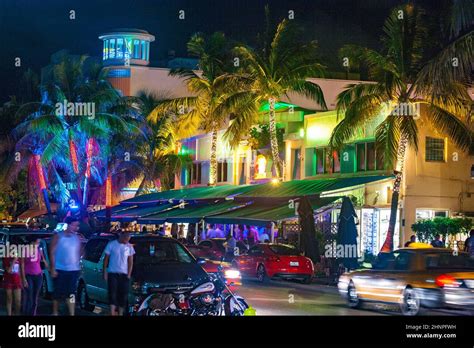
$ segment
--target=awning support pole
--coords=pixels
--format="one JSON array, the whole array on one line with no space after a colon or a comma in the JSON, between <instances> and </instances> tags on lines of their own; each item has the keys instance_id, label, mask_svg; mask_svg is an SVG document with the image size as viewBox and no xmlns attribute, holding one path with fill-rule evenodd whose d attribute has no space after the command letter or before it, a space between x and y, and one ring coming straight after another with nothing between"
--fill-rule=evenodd
<instances>
[{"instance_id":1,"label":"awning support pole","mask_svg":"<svg viewBox=\"0 0 474 348\"><path fill-rule=\"evenodd\" d=\"M199 223L195 223L195 233L194 240L195 244L198 244L199 228Z\"/></svg>"},{"instance_id":2,"label":"awning support pole","mask_svg":"<svg viewBox=\"0 0 474 348\"><path fill-rule=\"evenodd\" d=\"M276 223L272 222L271 227L271 243L274 243L274 234L275 224Z\"/></svg>"}]
</instances>

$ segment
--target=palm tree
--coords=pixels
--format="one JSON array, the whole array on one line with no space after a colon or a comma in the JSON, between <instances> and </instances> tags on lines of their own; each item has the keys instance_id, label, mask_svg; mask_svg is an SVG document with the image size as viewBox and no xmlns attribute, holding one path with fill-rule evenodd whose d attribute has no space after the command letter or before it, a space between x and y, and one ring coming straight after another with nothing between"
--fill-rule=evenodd
<instances>
[{"instance_id":1,"label":"palm tree","mask_svg":"<svg viewBox=\"0 0 474 348\"><path fill-rule=\"evenodd\" d=\"M302 30L285 19L278 26L270 44L265 44L260 53L247 46L239 45L235 50L241 61L243 68L240 76L236 77L235 85L240 80L241 88L248 88L249 98L254 100L259 106L263 103L267 102L269 106L269 117L270 139L273 162L277 178L282 179L282 163L279 153L276 125L275 104L284 96L288 97L288 93L292 92L314 100L325 110L327 109L322 90L318 85L306 80L310 77L321 77L323 72L323 66L318 63L316 52L317 48L316 42L304 43L301 38ZM245 114L237 114L235 119L228 129L226 134L232 144L236 145L242 137L255 122L257 113L247 113Z\"/></svg>"},{"instance_id":2,"label":"palm tree","mask_svg":"<svg viewBox=\"0 0 474 348\"><path fill-rule=\"evenodd\" d=\"M141 158L140 165L143 171L143 177L136 193L137 196L156 187L155 179L161 179L166 176L165 170L166 164L171 157L177 156L177 160L185 158L183 156L176 154L176 140L175 128L172 115L167 113L160 116L156 115L159 109L160 104L169 99L166 95L157 95L144 91L140 91L137 97L132 97L139 113L144 117L143 128L144 136L140 145ZM152 124L149 119L156 119L156 123ZM174 168L173 176L178 168ZM167 185L166 189L171 188Z\"/></svg>"},{"instance_id":3,"label":"palm tree","mask_svg":"<svg viewBox=\"0 0 474 348\"><path fill-rule=\"evenodd\" d=\"M435 94L420 94L416 91L433 91L433 81L426 81L418 77L423 73L424 53L428 33L423 23L423 10L410 4L394 8L384 25L383 52L351 45L342 48L341 52L344 57L349 57L350 61L356 64L364 64L367 68L372 81L348 85L346 89L338 95L337 102L338 114L345 114L343 118L333 131L330 141L331 148L339 148L352 139L369 123L376 122L381 115L386 116L376 129L376 148L383 153L385 165L391 167L395 161L395 177L391 206L391 213L386 240L381 250L384 252L393 250L393 240L406 148L411 145L417 151L418 141L418 127L413 114L399 113L403 108L412 109L423 105L427 111L427 120L437 129L445 134L461 149L468 149L472 141L470 129L463 121L467 118L472 103L464 85L458 82L447 80L442 89Z\"/></svg>"},{"instance_id":4,"label":"palm tree","mask_svg":"<svg viewBox=\"0 0 474 348\"><path fill-rule=\"evenodd\" d=\"M227 73L230 71L231 56L224 34L217 32L208 37L200 33L193 35L187 46L190 55L198 57L200 72L187 69L178 69L170 71L170 75L182 77L187 84L188 90L195 96L178 98L162 103L149 118L153 122L157 122L162 116L171 111L175 114L177 127L175 132L182 135L191 135L196 129L200 129L207 133L211 133L210 168L209 185L215 185L217 181L217 138L218 132L223 126L228 117L233 113L245 115L255 112L253 104L248 103L246 96L231 86Z\"/></svg>"}]
</instances>

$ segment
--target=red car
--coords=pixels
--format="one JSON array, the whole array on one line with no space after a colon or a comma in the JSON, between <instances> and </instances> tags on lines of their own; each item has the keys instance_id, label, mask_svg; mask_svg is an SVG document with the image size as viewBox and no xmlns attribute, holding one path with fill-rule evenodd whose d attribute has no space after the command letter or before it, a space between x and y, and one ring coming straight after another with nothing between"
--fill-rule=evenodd
<instances>
[{"instance_id":1,"label":"red car","mask_svg":"<svg viewBox=\"0 0 474 348\"><path fill-rule=\"evenodd\" d=\"M307 283L311 282L314 272L314 266L312 260L300 254L297 249L291 246L279 244L259 244L252 247L246 254L236 257L234 263L241 273L243 277L256 277L259 281L264 282L269 279L273 278L290 279L296 279Z\"/></svg>"}]
</instances>

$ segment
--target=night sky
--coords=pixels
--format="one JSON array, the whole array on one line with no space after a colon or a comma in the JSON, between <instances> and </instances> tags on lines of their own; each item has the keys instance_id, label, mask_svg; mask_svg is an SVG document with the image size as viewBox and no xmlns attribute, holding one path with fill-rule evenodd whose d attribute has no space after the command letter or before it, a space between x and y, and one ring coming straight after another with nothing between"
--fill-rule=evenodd
<instances>
[{"instance_id":1,"label":"night sky","mask_svg":"<svg viewBox=\"0 0 474 348\"><path fill-rule=\"evenodd\" d=\"M29 66L38 72L40 68L48 64L50 55L62 49L67 49L74 54L88 54L101 57L102 44L98 37L100 33L116 28L137 28L146 30L156 36L156 41L151 44L150 58L152 62L166 57L169 50L174 50L177 56L186 56L186 43L191 35L198 31L209 33L216 31L222 31L232 39L251 44L255 43L256 34L263 31L264 7L268 2L272 18L277 22L288 15L289 10L295 10L295 19L305 27L308 39L318 39L324 63L330 67L334 67L338 48L347 43L354 43L376 48L381 34L383 22L392 7L407 1L392 0L208 0L0 0L0 102L7 101L9 95L17 93L17 80ZM17 69L14 65L14 57L21 57L22 66ZM420 1L426 7L436 6L436 1ZM69 10L75 10L76 20L69 20ZM179 20L178 10L185 10L185 20Z\"/></svg>"}]
</instances>

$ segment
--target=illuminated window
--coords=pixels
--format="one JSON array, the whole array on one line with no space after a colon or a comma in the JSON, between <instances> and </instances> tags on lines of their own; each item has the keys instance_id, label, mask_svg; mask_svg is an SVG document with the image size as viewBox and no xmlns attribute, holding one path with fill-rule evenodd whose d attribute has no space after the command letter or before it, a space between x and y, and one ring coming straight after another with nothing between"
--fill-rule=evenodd
<instances>
[{"instance_id":1,"label":"illuminated window","mask_svg":"<svg viewBox=\"0 0 474 348\"><path fill-rule=\"evenodd\" d=\"M376 151L375 144L374 142L369 142L365 143L360 143L356 144L357 164L357 171L368 171L379 170L383 169L383 156Z\"/></svg>"},{"instance_id":2,"label":"illuminated window","mask_svg":"<svg viewBox=\"0 0 474 348\"><path fill-rule=\"evenodd\" d=\"M111 59L115 58L115 57L116 39L110 39L109 42L109 58Z\"/></svg>"},{"instance_id":3,"label":"illuminated window","mask_svg":"<svg viewBox=\"0 0 474 348\"><path fill-rule=\"evenodd\" d=\"M118 38L117 41L117 47L116 56L118 59L122 59L124 56L124 42L123 38Z\"/></svg>"},{"instance_id":4,"label":"illuminated window","mask_svg":"<svg viewBox=\"0 0 474 348\"><path fill-rule=\"evenodd\" d=\"M425 160L425 161L430 162L444 162L445 160L445 140L441 138L438 138L426 137Z\"/></svg>"},{"instance_id":5,"label":"illuminated window","mask_svg":"<svg viewBox=\"0 0 474 348\"><path fill-rule=\"evenodd\" d=\"M146 60L147 59L146 54L146 43L143 39L141 42L141 58L142 60Z\"/></svg>"},{"instance_id":6,"label":"illuminated window","mask_svg":"<svg viewBox=\"0 0 474 348\"><path fill-rule=\"evenodd\" d=\"M133 58L136 59L140 59L140 41L138 40L134 40L133 43Z\"/></svg>"},{"instance_id":7,"label":"illuminated window","mask_svg":"<svg viewBox=\"0 0 474 348\"><path fill-rule=\"evenodd\" d=\"M104 47L103 45L103 60L109 59L108 58L108 40L104 40L103 43Z\"/></svg>"}]
</instances>

